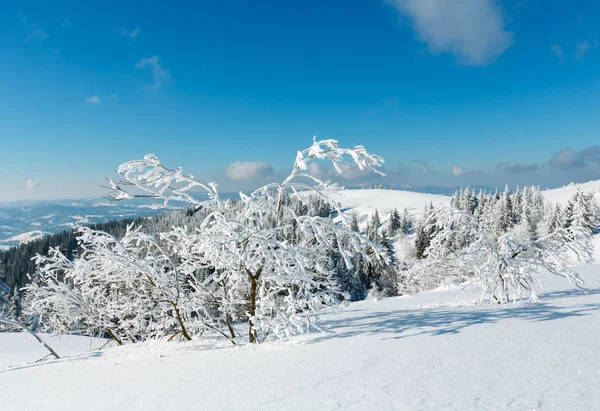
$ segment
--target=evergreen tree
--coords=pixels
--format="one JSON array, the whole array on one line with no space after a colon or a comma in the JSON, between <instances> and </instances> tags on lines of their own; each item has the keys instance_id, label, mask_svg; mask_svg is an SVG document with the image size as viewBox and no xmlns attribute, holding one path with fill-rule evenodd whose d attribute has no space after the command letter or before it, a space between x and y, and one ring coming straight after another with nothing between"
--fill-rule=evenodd
<instances>
[{"instance_id":1,"label":"evergreen tree","mask_svg":"<svg viewBox=\"0 0 600 411\"><path fill-rule=\"evenodd\" d=\"M402 225L403 221L396 207L393 211L391 214L390 219L390 232L393 236L394 235L398 232L398 230L402 229Z\"/></svg>"},{"instance_id":2,"label":"evergreen tree","mask_svg":"<svg viewBox=\"0 0 600 411\"><path fill-rule=\"evenodd\" d=\"M22 314L22 303L21 294L19 289L15 287L12 297L10 301L10 306L8 315L10 319L19 322Z\"/></svg>"},{"instance_id":3,"label":"evergreen tree","mask_svg":"<svg viewBox=\"0 0 600 411\"><path fill-rule=\"evenodd\" d=\"M368 224L367 229L366 235L369 240L375 242L380 243L381 239L379 232L379 228L381 227L381 223L378 211L376 208L375 211L370 220Z\"/></svg>"},{"instance_id":4,"label":"evergreen tree","mask_svg":"<svg viewBox=\"0 0 600 411\"><path fill-rule=\"evenodd\" d=\"M416 258L421 259L425 258L426 251L429 246L429 236L426 231L423 222L418 227L416 233L415 242Z\"/></svg>"},{"instance_id":5,"label":"evergreen tree","mask_svg":"<svg viewBox=\"0 0 600 411\"><path fill-rule=\"evenodd\" d=\"M350 230L357 233L360 232L359 224L358 221L356 213L353 213L352 215L350 227Z\"/></svg>"},{"instance_id":6,"label":"evergreen tree","mask_svg":"<svg viewBox=\"0 0 600 411\"><path fill-rule=\"evenodd\" d=\"M595 228L594 223L594 212L591 201L592 197L585 195L583 192L579 191L574 196L573 202L571 227L577 227L583 229L586 233L591 234L593 233Z\"/></svg>"},{"instance_id":7,"label":"evergreen tree","mask_svg":"<svg viewBox=\"0 0 600 411\"><path fill-rule=\"evenodd\" d=\"M413 228L413 222L412 217L409 213L407 209L405 208L402 215L401 227L401 231L405 234L409 234L410 230Z\"/></svg>"},{"instance_id":8,"label":"evergreen tree","mask_svg":"<svg viewBox=\"0 0 600 411\"><path fill-rule=\"evenodd\" d=\"M540 226L540 234L544 236L544 235L548 235L554 232L560 228L564 228L564 223L562 220L562 211L558 203L551 207L550 207L543 220Z\"/></svg>"}]
</instances>

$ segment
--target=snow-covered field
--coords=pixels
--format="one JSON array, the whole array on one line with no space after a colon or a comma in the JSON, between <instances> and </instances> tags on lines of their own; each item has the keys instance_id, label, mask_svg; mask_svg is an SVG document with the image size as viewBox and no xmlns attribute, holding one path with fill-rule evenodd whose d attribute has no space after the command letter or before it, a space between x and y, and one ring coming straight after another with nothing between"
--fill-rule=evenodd
<instances>
[{"instance_id":1,"label":"snow-covered field","mask_svg":"<svg viewBox=\"0 0 600 411\"><path fill-rule=\"evenodd\" d=\"M580 184L571 184L567 186L555 189L541 191L545 199L550 202L553 203L565 204L568 200L572 198L579 188L580 189L585 192L594 192L596 200L600 202L600 180L596 180Z\"/></svg>"},{"instance_id":2,"label":"snow-covered field","mask_svg":"<svg viewBox=\"0 0 600 411\"><path fill-rule=\"evenodd\" d=\"M414 295L353 303L321 316L323 331L281 342L273 340L258 346L232 346L225 340L196 341L189 343L148 343L89 351L102 345L105 341L73 336L57 338L45 336L64 359L35 362L47 353L27 334L0 334L0 410L213 409L285 410L340 409L556 410L598 409L600 396L600 264L577 267L586 283L587 290L579 290L563 279L547 274L541 276L544 288L537 303L524 302L502 305L476 304L480 291L455 286ZM377 207L385 221L392 208L407 209L414 215L420 214L425 203L448 204L450 197L402 191L382 190L350 190L337 199L349 213L354 210L364 223ZM550 202L566 202L577 189L572 186L543 192ZM595 236L596 258L600 262L600 236Z\"/></svg>"},{"instance_id":3,"label":"snow-covered field","mask_svg":"<svg viewBox=\"0 0 600 411\"><path fill-rule=\"evenodd\" d=\"M334 196L333 200L342 204L343 208L352 208L357 214L373 214L376 208L382 215L389 214L395 207L401 212L405 207L413 216L418 216L422 211L426 204L433 203L434 206L440 204L449 205L451 197L447 196L398 190L372 189L356 189L354 190L345 190L342 195Z\"/></svg>"},{"instance_id":4,"label":"snow-covered field","mask_svg":"<svg viewBox=\"0 0 600 411\"><path fill-rule=\"evenodd\" d=\"M427 292L419 295L358 302L323 317L326 333L317 333L284 343L272 342L256 347L232 347L221 341L212 346L200 343L150 343L138 346L117 347L82 355L90 346L90 338L63 337L57 345L58 353L70 356L58 361L29 364L45 354L42 349L25 334L0 334L0 367L19 365L0 372L0 388L3 410L206 409L248 409L252 410L309 409L507 409L592 410L600 403L600 361L598 341L600 336L600 265L579 267L590 290L577 290L561 279L550 275L542 276L545 286L541 302L498 305L472 305L478 296L477 291L454 288Z\"/></svg>"}]
</instances>

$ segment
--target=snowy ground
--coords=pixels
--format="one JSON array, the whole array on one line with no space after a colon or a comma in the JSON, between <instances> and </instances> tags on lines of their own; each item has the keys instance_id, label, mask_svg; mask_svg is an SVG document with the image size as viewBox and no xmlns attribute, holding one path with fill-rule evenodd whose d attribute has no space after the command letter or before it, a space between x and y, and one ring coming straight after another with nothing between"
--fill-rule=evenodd
<instances>
[{"instance_id":1,"label":"snowy ground","mask_svg":"<svg viewBox=\"0 0 600 411\"><path fill-rule=\"evenodd\" d=\"M600 202L600 180L596 180L580 184L571 184L567 186L555 189L541 191L544 197L548 201L552 203L566 204L568 200L574 196L578 189L580 189L585 192L594 192L596 200Z\"/></svg>"},{"instance_id":2,"label":"snowy ground","mask_svg":"<svg viewBox=\"0 0 600 411\"><path fill-rule=\"evenodd\" d=\"M34 363L46 352L27 334L0 334L0 410L221 409L279 410L284 409L447 409L498 410L547 409L551 410L598 409L600 399L600 264L579 267L590 291L583 293L559 278L545 274L542 302L509 304L505 306L477 305L478 291L456 287L428 292L417 295L353 303L335 313L325 314L322 323L327 332L301 337L284 343L272 341L257 347L231 347L224 341L181 343L153 343L87 352L102 345L103 341L80 337L49 339L64 359ZM415 216L421 213L425 203L448 204L450 197L391 190L351 190L338 199L344 208L354 208L363 224L377 207L385 221L392 208L407 209ZM543 193L551 201L565 202L577 188L568 187ZM596 258L600 262L600 236L595 236Z\"/></svg>"},{"instance_id":3,"label":"snowy ground","mask_svg":"<svg viewBox=\"0 0 600 411\"><path fill-rule=\"evenodd\" d=\"M341 203L342 207L346 210L345 213L356 213L360 221L366 223L368 217L374 213L377 208L383 223L389 218L389 215L396 207L400 213L406 208L412 216L416 218L420 216L423 211L425 205L431 203L435 206L440 204L449 205L451 198L447 196L398 190L374 189L362 189L358 190L345 190L342 195L331 197L335 201Z\"/></svg>"},{"instance_id":4,"label":"snowy ground","mask_svg":"<svg viewBox=\"0 0 600 411\"><path fill-rule=\"evenodd\" d=\"M600 265L579 267L589 288L588 293L577 290L561 279L548 275L542 277L546 286L540 303L520 303L503 306L473 305L478 293L456 287L417 295L354 303L336 313L327 314L323 319L328 333L300 337L285 343L271 342L258 347L232 347L220 343L212 347L199 343L159 343L113 348L89 354L73 355L88 349L91 340L79 337L62 338L56 350L73 357L27 366L44 352L24 334L0 334L0 367L23 364L0 372L0 390L3 410L190 409L244 409L269 410L292 409L482 409L499 410L547 409L552 410L597 409L600 399L600 360L598 343L600 336Z\"/></svg>"}]
</instances>

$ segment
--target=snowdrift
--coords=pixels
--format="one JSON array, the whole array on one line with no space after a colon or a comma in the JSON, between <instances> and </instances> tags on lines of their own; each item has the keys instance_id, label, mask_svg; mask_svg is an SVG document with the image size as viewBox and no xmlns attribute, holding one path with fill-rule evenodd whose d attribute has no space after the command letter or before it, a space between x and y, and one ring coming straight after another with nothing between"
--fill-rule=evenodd
<instances>
[{"instance_id":1,"label":"snowdrift","mask_svg":"<svg viewBox=\"0 0 600 411\"><path fill-rule=\"evenodd\" d=\"M152 343L111 348L106 350L27 366L44 353L34 343L25 342L21 334L0 334L0 361L7 366L6 352L14 353L8 363L25 365L0 371L0 385L3 396L3 409L11 410L198 409L248 409L252 410L309 409L489 409L595 409L600 401L600 357L597 350L600 333L600 265L579 267L590 290L584 291L573 288L563 280L548 274L543 279L546 286L540 303L519 303L502 306L475 305L478 291L456 287L435 290L417 295L354 303L323 318L325 332L297 338L284 343L272 342L259 346L232 347L223 342L207 343ZM83 352L89 345L89 338L63 337L57 348L61 354Z\"/></svg>"}]
</instances>

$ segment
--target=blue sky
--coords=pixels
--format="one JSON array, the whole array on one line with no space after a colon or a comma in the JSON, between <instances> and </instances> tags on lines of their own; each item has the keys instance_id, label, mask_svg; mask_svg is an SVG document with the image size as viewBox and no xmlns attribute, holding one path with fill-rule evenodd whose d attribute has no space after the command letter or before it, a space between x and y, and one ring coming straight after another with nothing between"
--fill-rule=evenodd
<instances>
[{"instance_id":1,"label":"blue sky","mask_svg":"<svg viewBox=\"0 0 600 411\"><path fill-rule=\"evenodd\" d=\"M378 0L181 2L115 1L3 1L0 10L0 199L79 197L102 194L101 183L122 162L155 151L167 165L178 166L199 177L218 181L223 190L239 190L279 176L294 161L295 151L310 145L313 136L338 139L342 145L364 144L370 151L385 156L387 177L353 174L340 180L347 184L381 183L398 185L531 184L550 186L600 178L600 46L600 0L565 1L561 0ZM328 168L314 170L328 176Z\"/></svg>"}]
</instances>

